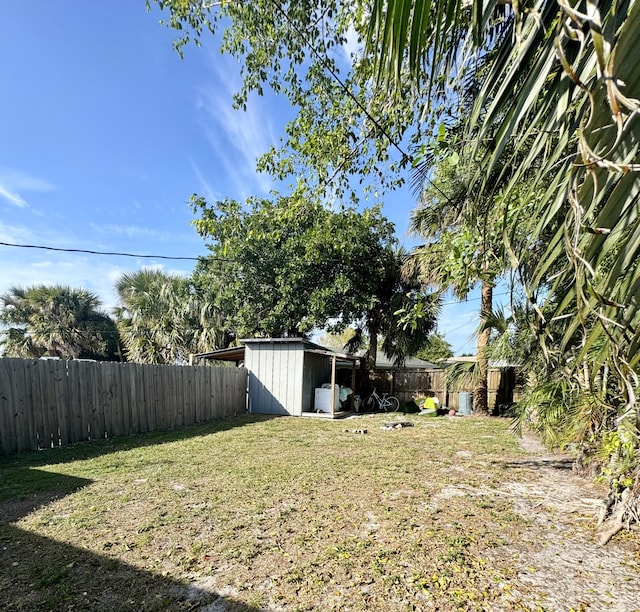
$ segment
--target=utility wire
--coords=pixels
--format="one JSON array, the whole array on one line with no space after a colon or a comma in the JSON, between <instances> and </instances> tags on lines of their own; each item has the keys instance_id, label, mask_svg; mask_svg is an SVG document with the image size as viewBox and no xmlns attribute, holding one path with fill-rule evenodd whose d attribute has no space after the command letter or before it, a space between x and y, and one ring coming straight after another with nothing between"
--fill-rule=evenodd
<instances>
[{"instance_id":1,"label":"utility wire","mask_svg":"<svg viewBox=\"0 0 640 612\"><path fill-rule=\"evenodd\" d=\"M115 252L51 247L42 245L22 244L0 242L0 246L46 250L50 251L72 253L78 253L107 256L113 256L170 260L209 261L218 261L228 263L239 263L237 260L227 259L210 256L191 257L187 256L173 256L146 254L138 254L122 252ZM466 298L465 300L446 302L441 305L444 306L461 304L467 302L480 300L482 298L479 297L475 298ZM506 291L505 293L495 294L494 297L500 297L510 294Z\"/></svg>"},{"instance_id":2,"label":"utility wire","mask_svg":"<svg viewBox=\"0 0 640 612\"><path fill-rule=\"evenodd\" d=\"M291 18L285 10L280 5L277 0L271 0L272 5L285 19L300 38L303 43L310 51L321 63L339 85L345 93L362 111L373 124L384 136L391 145L402 155L403 161L412 159L412 157L405 151L401 147L382 125L358 99L336 72L331 66L328 61L311 43L305 34ZM353 156L363 142L358 142L343 162L338 167L331 177L323 183L322 189L331 183L340 170ZM427 182L444 197L447 202L452 203L452 201L440 188L434 181L428 179Z\"/></svg>"},{"instance_id":3,"label":"utility wire","mask_svg":"<svg viewBox=\"0 0 640 612\"><path fill-rule=\"evenodd\" d=\"M68 248L59 248L41 245L23 244L0 242L0 246L45 250L59 252L88 254L106 256L114 256L138 258L173 260L183 260L203 262L204 263L217 262L243 265L249 267L256 268L255 264L234 259L224 258L206 255L196 257L184 256L172 256L152 254L139 254L124 252L115 252ZM321 263L342 263L341 258L323 258Z\"/></svg>"},{"instance_id":4,"label":"utility wire","mask_svg":"<svg viewBox=\"0 0 640 612\"><path fill-rule=\"evenodd\" d=\"M404 159L410 159L409 154L401 148L381 124L356 97L329 64L326 58L321 55L310 42L304 33L282 8L276 0L272 0L273 6L279 11L301 39L304 44L318 59L340 86L349 98L351 98L373 124L385 137L392 146L397 149ZM83 249L58 248L49 246L0 242L0 246L46 250L51 251L73 253L153 259L193 261L211 260L233 262L222 258L206 257L173 256L146 254L138 254L123 252L100 251ZM344 165L353 157L364 141L364 137L356 143L349 155L341 162L330 177L324 182L323 188L332 182ZM443 195L447 201L451 202L450 198L432 181L429 181L435 189Z\"/></svg>"},{"instance_id":5,"label":"utility wire","mask_svg":"<svg viewBox=\"0 0 640 612\"><path fill-rule=\"evenodd\" d=\"M100 251L83 249L61 248L39 245L10 243L4 242L0 242L0 246L46 250L51 251L71 253L80 253L98 255L127 257L170 260L182 260L197 261L215 259L219 261L232 261L219 258L203 257L174 256L145 254L138 254L123 252Z\"/></svg>"},{"instance_id":6,"label":"utility wire","mask_svg":"<svg viewBox=\"0 0 640 612\"><path fill-rule=\"evenodd\" d=\"M478 297L476 298L467 298L463 300L448 302L442 304L442 306L455 305L464 304L462 303L473 301L478 301L482 299L482 297ZM504 293L494 294L493 297L501 297L506 295L510 295L509 291Z\"/></svg>"},{"instance_id":7,"label":"utility wire","mask_svg":"<svg viewBox=\"0 0 640 612\"><path fill-rule=\"evenodd\" d=\"M380 123L356 97L329 64L326 58L310 43L305 34L291 18L276 0L271 0L272 5L285 19L298 35L304 44L317 58L334 79L340 86L349 98L351 98L367 117L376 127L398 151L404 158L409 159L411 158L388 133Z\"/></svg>"}]
</instances>

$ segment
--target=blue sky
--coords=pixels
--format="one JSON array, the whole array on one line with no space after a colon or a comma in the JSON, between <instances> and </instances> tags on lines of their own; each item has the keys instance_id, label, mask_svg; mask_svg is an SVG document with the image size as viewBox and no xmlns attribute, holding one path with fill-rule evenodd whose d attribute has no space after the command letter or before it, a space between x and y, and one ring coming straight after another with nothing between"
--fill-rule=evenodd
<instances>
[{"instance_id":1,"label":"blue sky","mask_svg":"<svg viewBox=\"0 0 640 612\"><path fill-rule=\"evenodd\" d=\"M206 248L190 224L194 217L186 202L195 192L211 200L227 197L243 200L250 195L266 195L272 186L270 177L255 173L255 159L277 141L293 111L282 97L251 98L246 112L231 109L231 96L239 87L239 66L234 60L218 54L212 40L202 48L186 47L184 60L172 49L173 32L159 24L160 11L146 12L144 0L34 0L4 3L0 24L0 66L3 91L0 101L0 242L77 249L188 257L206 256ZM0 294L12 287L60 283L97 292L107 310L117 304L112 284L123 274L151 265L169 272L189 273L194 262L87 255L0 246ZM475 292L468 303L445 305L439 327L457 352L474 352L473 332L479 303ZM385 215L396 224L398 237L408 246L406 230L415 199L408 188L385 197Z\"/></svg>"}]
</instances>

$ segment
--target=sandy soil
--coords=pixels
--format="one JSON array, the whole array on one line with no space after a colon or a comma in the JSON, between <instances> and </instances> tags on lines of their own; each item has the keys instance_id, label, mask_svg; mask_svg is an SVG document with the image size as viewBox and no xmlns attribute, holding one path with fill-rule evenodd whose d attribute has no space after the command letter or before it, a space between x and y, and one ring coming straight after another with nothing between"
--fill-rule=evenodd
<instances>
[{"instance_id":1,"label":"sandy soil","mask_svg":"<svg viewBox=\"0 0 640 612\"><path fill-rule=\"evenodd\" d=\"M603 489L572 471L570 458L551 454L530 435L522 439L522 446L531 455L522 460L522 464L535 466L535 477L526 483L506 483L500 492L513 501L515 511L530 521L530 530L518 544L497 550L510 556L512 567L518 572L509 594L505 594L503 609L508 610L514 601L529 602L532 609L544 593L544 610L574 610L636 612L640 610L640 549L637 536L620 534L604 547L597 545L596 519L604 493Z\"/></svg>"}]
</instances>

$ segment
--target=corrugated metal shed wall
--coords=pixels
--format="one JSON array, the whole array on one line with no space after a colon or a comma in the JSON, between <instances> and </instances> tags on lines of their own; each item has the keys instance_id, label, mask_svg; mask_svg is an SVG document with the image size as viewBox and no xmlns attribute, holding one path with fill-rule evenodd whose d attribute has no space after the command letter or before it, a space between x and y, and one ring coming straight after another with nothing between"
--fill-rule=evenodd
<instances>
[{"instance_id":1,"label":"corrugated metal shed wall","mask_svg":"<svg viewBox=\"0 0 640 612\"><path fill-rule=\"evenodd\" d=\"M304 347L302 343L292 342L275 343L271 342L253 342L246 345L245 366L249 373L249 406L250 412L260 414L301 415L302 411L302 391L303 381Z\"/></svg>"}]
</instances>

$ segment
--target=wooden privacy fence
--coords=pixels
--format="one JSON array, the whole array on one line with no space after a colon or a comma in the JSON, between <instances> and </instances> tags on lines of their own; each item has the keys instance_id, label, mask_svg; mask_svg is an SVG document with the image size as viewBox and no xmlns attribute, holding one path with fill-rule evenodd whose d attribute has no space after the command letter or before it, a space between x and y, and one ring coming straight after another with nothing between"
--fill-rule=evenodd
<instances>
[{"instance_id":1,"label":"wooden privacy fence","mask_svg":"<svg viewBox=\"0 0 640 612\"><path fill-rule=\"evenodd\" d=\"M460 392L473 392L474 384L470 375L462 375L455 386L448 386L446 382L446 371L441 369L426 369L420 370L398 369L376 373L376 380L380 390L391 393L398 398L400 402L409 401L431 389L443 405L456 410L460 408ZM488 402L489 410L496 410L498 406L520 400L519 390L516 384L516 376L514 368L490 368L488 374Z\"/></svg>"},{"instance_id":2,"label":"wooden privacy fence","mask_svg":"<svg viewBox=\"0 0 640 612\"><path fill-rule=\"evenodd\" d=\"M74 442L168 429L244 413L246 409L247 372L244 368L153 365L118 363L0 358L0 455L66 445Z\"/></svg>"}]
</instances>

